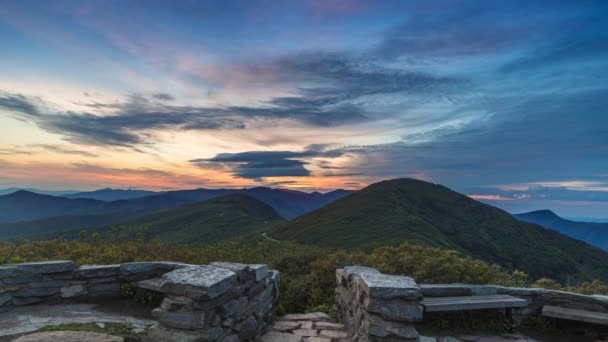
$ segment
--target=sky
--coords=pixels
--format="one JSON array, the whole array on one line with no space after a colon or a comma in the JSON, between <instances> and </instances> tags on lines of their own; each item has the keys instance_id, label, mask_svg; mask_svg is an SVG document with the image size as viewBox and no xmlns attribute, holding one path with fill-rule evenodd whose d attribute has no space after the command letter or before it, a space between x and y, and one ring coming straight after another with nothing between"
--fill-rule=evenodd
<instances>
[{"instance_id":1,"label":"sky","mask_svg":"<svg viewBox=\"0 0 608 342\"><path fill-rule=\"evenodd\" d=\"M161 190L171 189L270 186L305 191L360 188L383 179L410 177L442 184L462 193L513 212L548 208L568 217L608 217L608 21L607 1L473 1L441 0L401 1L334 0L270 1L112 1L60 1L0 0L0 186L90 190L104 187Z\"/></svg>"}]
</instances>

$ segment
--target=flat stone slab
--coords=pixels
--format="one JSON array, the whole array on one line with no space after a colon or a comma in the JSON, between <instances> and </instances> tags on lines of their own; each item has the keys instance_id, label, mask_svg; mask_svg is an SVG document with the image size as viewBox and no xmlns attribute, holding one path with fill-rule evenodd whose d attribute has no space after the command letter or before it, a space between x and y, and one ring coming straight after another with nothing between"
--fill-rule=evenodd
<instances>
[{"instance_id":1,"label":"flat stone slab","mask_svg":"<svg viewBox=\"0 0 608 342\"><path fill-rule=\"evenodd\" d=\"M43 304L23 307L15 307L8 311L0 313L0 338L3 337L33 332L45 326L72 323L118 323L129 324L135 329L144 329L156 323L154 320L141 317L137 317L121 310L112 311L108 310L97 304L86 304L69 304L47 305ZM57 338L54 342L63 341Z\"/></svg>"},{"instance_id":2,"label":"flat stone slab","mask_svg":"<svg viewBox=\"0 0 608 342\"><path fill-rule=\"evenodd\" d=\"M379 273L363 273L359 275L363 281L362 284L363 288L372 298L389 299L397 298L412 299L422 298L422 293L416 283L412 278L404 276L387 275Z\"/></svg>"},{"instance_id":3,"label":"flat stone slab","mask_svg":"<svg viewBox=\"0 0 608 342\"><path fill-rule=\"evenodd\" d=\"M276 332L271 332L261 337L260 341L263 342L302 342L304 337L300 336L286 333Z\"/></svg>"},{"instance_id":4,"label":"flat stone slab","mask_svg":"<svg viewBox=\"0 0 608 342\"><path fill-rule=\"evenodd\" d=\"M67 260L51 260L53 261L31 262L23 263L11 265L6 265L16 267L20 271L30 273L43 274L56 273L67 272L75 270L77 266L76 266L75 262Z\"/></svg>"},{"instance_id":5,"label":"flat stone slab","mask_svg":"<svg viewBox=\"0 0 608 342\"><path fill-rule=\"evenodd\" d=\"M135 283L136 287L149 290L151 291L160 292L160 287L162 279L160 278L153 278L155 279L151 279L139 281Z\"/></svg>"},{"instance_id":6,"label":"flat stone slab","mask_svg":"<svg viewBox=\"0 0 608 342\"><path fill-rule=\"evenodd\" d=\"M235 286L237 279L236 273L228 269L209 266L190 266L167 273L162 278L159 289L163 292L175 295L188 297L196 300L203 299L213 299L223 294Z\"/></svg>"},{"instance_id":7,"label":"flat stone slab","mask_svg":"<svg viewBox=\"0 0 608 342\"><path fill-rule=\"evenodd\" d=\"M110 335L92 332L72 331L57 331L55 332L41 332L23 336L13 341L14 342L80 342L84 341L91 342L123 342L125 338Z\"/></svg>"},{"instance_id":8,"label":"flat stone slab","mask_svg":"<svg viewBox=\"0 0 608 342\"><path fill-rule=\"evenodd\" d=\"M344 325L332 322L327 314L319 312L304 314L290 314L282 317L281 320L275 321L270 327L270 332L263 336L258 342L290 341L313 342L346 342L345 338L349 335L345 330Z\"/></svg>"},{"instance_id":9,"label":"flat stone slab","mask_svg":"<svg viewBox=\"0 0 608 342\"><path fill-rule=\"evenodd\" d=\"M330 317L326 314L321 312L314 312L316 313L300 314L288 314L280 318L281 321L313 321L328 320L329 318Z\"/></svg>"}]
</instances>

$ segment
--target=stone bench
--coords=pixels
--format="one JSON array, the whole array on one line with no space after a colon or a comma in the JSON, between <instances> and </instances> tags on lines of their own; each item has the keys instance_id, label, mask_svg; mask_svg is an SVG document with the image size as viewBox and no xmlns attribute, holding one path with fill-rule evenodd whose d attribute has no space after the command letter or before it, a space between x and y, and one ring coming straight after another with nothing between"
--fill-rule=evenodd
<instances>
[{"instance_id":1,"label":"stone bench","mask_svg":"<svg viewBox=\"0 0 608 342\"><path fill-rule=\"evenodd\" d=\"M489 309L502 309L521 308L527 306L527 301L519 298L508 295L486 295L484 296L466 296L444 297L425 297L422 302L425 312L436 312L459 311Z\"/></svg>"},{"instance_id":2,"label":"stone bench","mask_svg":"<svg viewBox=\"0 0 608 342\"><path fill-rule=\"evenodd\" d=\"M545 305L542 310L542 316L546 317L569 320L578 321L588 323L603 325L608 325L608 314L604 313L590 311L565 308Z\"/></svg>"}]
</instances>

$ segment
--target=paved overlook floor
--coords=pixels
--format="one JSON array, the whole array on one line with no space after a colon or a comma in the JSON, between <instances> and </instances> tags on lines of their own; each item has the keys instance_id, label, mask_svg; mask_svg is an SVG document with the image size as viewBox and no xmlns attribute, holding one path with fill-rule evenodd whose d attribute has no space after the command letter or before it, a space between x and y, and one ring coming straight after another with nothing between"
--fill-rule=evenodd
<instances>
[{"instance_id":1,"label":"paved overlook floor","mask_svg":"<svg viewBox=\"0 0 608 342\"><path fill-rule=\"evenodd\" d=\"M331 322L329 317L323 313L310 313L308 314L291 314L281 317L272 324L268 333L259 340L262 342L347 342L347 334L342 324Z\"/></svg>"},{"instance_id":2,"label":"paved overlook floor","mask_svg":"<svg viewBox=\"0 0 608 342\"><path fill-rule=\"evenodd\" d=\"M101 304L74 304L40 305L17 307L8 312L0 313L0 342L12 341L19 336L33 332L45 326L67 323L128 323L135 329L142 331L156 322L149 317L149 308L121 302L108 302ZM334 322L324 313L312 313L310 314L292 314L281 317L271 324L268 333L257 342L348 342L343 325ZM499 336L475 335L458 335L439 337L427 337L421 338L421 342L569 342L573 341L584 342L594 340L578 337L574 340L571 336L538 336L532 332L528 334L507 334ZM60 342L54 338L49 340Z\"/></svg>"},{"instance_id":3,"label":"paved overlook floor","mask_svg":"<svg viewBox=\"0 0 608 342\"><path fill-rule=\"evenodd\" d=\"M83 303L67 304L23 306L14 308L6 312L0 313L0 342L10 341L16 336L33 332L45 326L69 323L126 323L136 330L144 330L156 322L146 315L150 308L141 308L134 305L130 305L124 301L118 302L109 301L102 304L89 304Z\"/></svg>"}]
</instances>

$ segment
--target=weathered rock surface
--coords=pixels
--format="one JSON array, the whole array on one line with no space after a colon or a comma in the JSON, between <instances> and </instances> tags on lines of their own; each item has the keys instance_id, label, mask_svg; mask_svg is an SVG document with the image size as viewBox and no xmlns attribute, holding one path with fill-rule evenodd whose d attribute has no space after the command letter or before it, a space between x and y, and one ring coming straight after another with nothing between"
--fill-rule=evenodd
<instances>
[{"instance_id":1,"label":"weathered rock surface","mask_svg":"<svg viewBox=\"0 0 608 342\"><path fill-rule=\"evenodd\" d=\"M193 299L213 299L225 293L235 285L237 280L236 273L228 269L208 266L191 266L168 273L163 276L160 286L161 291L167 293L179 296L186 296Z\"/></svg>"},{"instance_id":2,"label":"weathered rock surface","mask_svg":"<svg viewBox=\"0 0 608 342\"><path fill-rule=\"evenodd\" d=\"M138 262L115 265L85 265L77 268L74 262L61 260L0 266L0 311L10 316L0 316L0 334L16 334L29 331L32 327L38 328L50 324L97 322L105 322L93 311L90 315L72 311L51 313L48 306L38 305L29 309L34 315L41 310L47 313L41 317L26 315L13 319L10 315L18 313L20 306L43 303L59 304L63 300L98 300L121 296L121 288L124 284L164 293L166 297L159 308L153 310L153 314L158 320L148 336L151 341L214 341L231 342L257 339L264 333L275 309L279 293L279 273L268 269L266 265L251 265L228 263L218 263L213 266L200 266L171 262ZM124 317L117 322L129 321L129 317ZM64 320L66 315L72 318L68 321ZM25 316L26 322L19 319ZM65 308L62 304L55 307ZM141 325L136 329L143 329Z\"/></svg>"},{"instance_id":3,"label":"weathered rock surface","mask_svg":"<svg viewBox=\"0 0 608 342\"><path fill-rule=\"evenodd\" d=\"M278 297L278 272L269 270L265 265L248 265L232 263L215 263L210 266L188 266L165 274L160 283L160 290L168 295L159 308L153 310L160 323L152 328L148 336L149 341L167 341L171 339L182 341L249 341L261 336L272 316Z\"/></svg>"},{"instance_id":4,"label":"weathered rock surface","mask_svg":"<svg viewBox=\"0 0 608 342\"><path fill-rule=\"evenodd\" d=\"M262 336L259 341L263 342L282 341L321 342L345 342L348 335L343 324L341 324L329 321L329 317L325 313L317 312L318 313L288 315L281 317L271 325L268 333Z\"/></svg>"},{"instance_id":5,"label":"weathered rock surface","mask_svg":"<svg viewBox=\"0 0 608 342\"><path fill-rule=\"evenodd\" d=\"M16 342L80 342L84 341L91 342L123 342L125 338L104 334L91 332L71 331L57 331L55 332L41 332L23 336L13 341Z\"/></svg>"},{"instance_id":6,"label":"weathered rock surface","mask_svg":"<svg viewBox=\"0 0 608 342\"><path fill-rule=\"evenodd\" d=\"M338 330L323 330L322 336L336 338L347 338L354 341L375 341L382 342L411 341L419 338L419 334L415 328L414 323L422 320L423 310L421 305L422 291L411 277L386 275L368 267L348 267L336 271L337 284L336 295L337 312L339 319L345 323L349 336L334 335L342 333Z\"/></svg>"},{"instance_id":7,"label":"weathered rock surface","mask_svg":"<svg viewBox=\"0 0 608 342\"><path fill-rule=\"evenodd\" d=\"M18 264L12 265L17 267L18 270L29 273L43 274L67 272L72 271L76 269L76 265L73 261L59 260L52 260L54 261L32 262Z\"/></svg>"}]
</instances>

